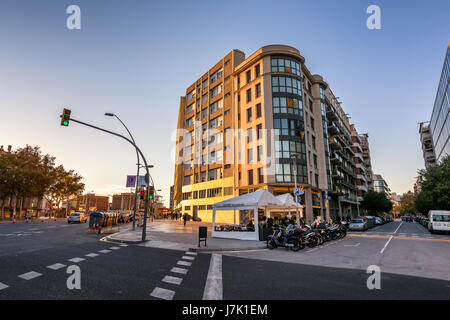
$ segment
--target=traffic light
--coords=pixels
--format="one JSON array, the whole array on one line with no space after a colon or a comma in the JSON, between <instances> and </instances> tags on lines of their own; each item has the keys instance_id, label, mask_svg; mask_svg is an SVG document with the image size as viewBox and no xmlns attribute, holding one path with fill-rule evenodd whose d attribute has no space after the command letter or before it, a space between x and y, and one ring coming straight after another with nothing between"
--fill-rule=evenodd
<instances>
[{"instance_id":1,"label":"traffic light","mask_svg":"<svg viewBox=\"0 0 450 320\"><path fill-rule=\"evenodd\" d=\"M154 188L155 187L151 186L149 188L149 199L152 200L154 199Z\"/></svg>"},{"instance_id":2,"label":"traffic light","mask_svg":"<svg viewBox=\"0 0 450 320\"><path fill-rule=\"evenodd\" d=\"M140 191L140 200L144 200L145 191Z\"/></svg>"},{"instance_id":3,"label":"traffic light","mask_svg":"<svg viewBox=\"0 0 450 320\"><path fill-rule=\"evenodd\" d=\"M61 116L61 126L69 126L69 123L71 111L70 109L65 109L64 108L63 113Z\"/></svg>"}]
</instances>

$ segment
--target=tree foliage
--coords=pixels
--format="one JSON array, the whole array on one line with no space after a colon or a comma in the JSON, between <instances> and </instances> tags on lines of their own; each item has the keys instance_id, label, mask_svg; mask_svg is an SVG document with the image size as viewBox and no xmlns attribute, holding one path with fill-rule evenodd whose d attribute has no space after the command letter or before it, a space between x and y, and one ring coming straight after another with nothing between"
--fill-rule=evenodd
<instances>
[{"instance_id":1,"label":"tree foliage","mask_svg":"<svg viewBox=\"0 0 450 320\"><path fill-rule=\"evenodd\" d=\"M439 165L429 167L425 170L420 170L419 174L423 176L424 180L422 183L421 192L419 193L415 202L415 207L421 214L427 214L429 210L450 210L450 156L446 156Z\"/></svg>"},{"instance_id":2,"label":"tree foliage","mask_svg":"<svg viewBox=\"0 0 450 320\"><path fill-rule=\"evenodd\" d=\"M400 201L400 215L414 215L416 214L415 201L416 198L413 192L409 191L408 192L403 194L402 198Z\"/></svg>"},{"instance_id":3,"label":"tree foliage","mask_svg":"<svg viewBox=\"0 0 450 320\"><path fill-rule=\"evenodd\" d=\"M47 154L43 154L39 147L26 146L10 153L4 153L0 154L0 200L4 200L8 198L20 198L33 197L46 198L54 205L58 205L61 201L69 199L81 193L84 189L84 184L81 183L82 177L76 174L73 170L67 171L61 166L55 166L55 158Z\"/></svg>"},{"instance_id":4,"label":"tree foliage","mask_svg":"<svg viewBox=\"0 0 450 320\"><path fill-rule=\"evenodd\" d=\"M363 201L361 203L361 207L369 212L369 213L374 214L384 212L388 213L392 210L393 206L392 202L388 199L385 193L380 193L372 191L368 191L363 197Z\"/></svg>"}]
</instances>

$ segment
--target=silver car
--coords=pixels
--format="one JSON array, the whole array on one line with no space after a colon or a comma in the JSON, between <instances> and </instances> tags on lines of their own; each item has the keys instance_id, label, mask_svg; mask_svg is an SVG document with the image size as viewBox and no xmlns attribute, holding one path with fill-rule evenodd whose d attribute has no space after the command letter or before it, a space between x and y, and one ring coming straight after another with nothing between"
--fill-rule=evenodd
<instances>
[{"instance_id":1,"label":"silver car","mask_svg":"<svg viewBox=\"0 0 450 320\"><path fill-rule=\"evenodd\" d=\"M363 219L352 219L349 225L349 229L352 230L366 231L368 228L367 222Z\"/></svg>"}]
</instances>

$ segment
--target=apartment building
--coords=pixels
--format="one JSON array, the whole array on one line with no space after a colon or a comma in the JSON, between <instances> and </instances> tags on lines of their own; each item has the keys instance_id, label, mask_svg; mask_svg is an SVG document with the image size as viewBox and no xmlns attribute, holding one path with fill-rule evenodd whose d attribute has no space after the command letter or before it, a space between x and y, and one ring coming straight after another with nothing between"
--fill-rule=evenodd
<instances>
[{"instance_id":1,"label":"apartment building","mask_svg":"<svg viewBox=\"0 0 450 320\"><path fill-rule=\"evenodd\" d=\"M382 176L383 175L375 174L373 176L374 187L374 191L377 192L381 193L385 193L390 200L391 197L391 190L388 185L387 183Z\"/></svg>"},{"instance_id":2,"label":"apartment building","mask_svg":"<svg viewBox=\"0 0 450 320\"><path fill-rule=\"evenodd\" d=\"M367 133L364 133L359 135L361 143L363 159L363 163L365 168L366 174L366 179L367 183L368 191L374 191L373 178L373 173L371 161L369 142L369 137Z\"/></svg>"},{"instance_id":3,"label":"apartment building","mask_svg":"<svg viewBox=\"0 0 450 320\"><path fill-rule=\"evenodd\" d=\"M293 192L295 179L303 193L300 200L305 209L301 213L309 223L317 216L335 217L349 211L356 211L357 193L354 156L349 120L329 86L320 75L311 74L305 65L305 59L296 48L283 45L270 45L261 48L248 57L241 50L232 50L186 89L186 95L181 97L177 129L177 143L174 190L174 206L197 219L212 221L212 205L217 202L261 189L267 189L275 195Z\"/></svg>"},{"instance_id":4,"label":"apartment building","mask_svg":"<svg viewBox=\"0 0 450 320\"><path fill-rule=\"evenodd\" d=\"M135 199L135 193L122 193L120 194L116 194L112 196L111 210L122 211L131 211L134 209Z\"/></svg>"},{"instance_id":5,"label":"apartment building","mask_svg":"<svg viewBox=\"0 0 450 320\"><path fill-rule=\"evenodd\" d=\"M366 148L368 148L368 141L366 137L359 134L358 133L355 128L355 124L350 126L351 132L352 146L352 150L354 154L353 160L355 164L356 181L357 193L357 198L358 202L362 201L364 195L370 190L369 185L368 176L368 172L372 169L367 167L363 154L364 152L363 147L363 143L366 144Z\"/></svg>"},{"instance_id":6,"label":"apartment building","mask_svg":"<svg viewBox=\"0 0 450 320\"><path fill-rule=\"evenodd\" d=\"M429 122L420 123L420 127L419 130L424 159L426 168L432 165L440 163L446 156L450 155L450 92L449 88L450 82L450 40L449 42L447 50L435 100L431 118Z\"/></svg>"},{"instance_id":7,"label":"apartment building","mask_svg":"<svg viewBox=\"0 0 450 320\"><path fill-rule=\"evenodd\" d=\"M92 193L84 195L78 197L76 206L80 212L81 211L85 212L88 211L108 211L109 209L109 197L107 196L98 196Z\"/></svg>"}]
</instances>

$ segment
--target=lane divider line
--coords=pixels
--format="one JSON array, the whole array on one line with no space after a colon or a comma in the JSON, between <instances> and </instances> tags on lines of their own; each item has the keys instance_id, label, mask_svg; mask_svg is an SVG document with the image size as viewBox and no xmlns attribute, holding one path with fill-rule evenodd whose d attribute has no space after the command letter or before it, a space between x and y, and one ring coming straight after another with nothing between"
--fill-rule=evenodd
<instances>
[{"instance_id":1,"label":"lane divider line","mask_svg":"<svg viewBox=\"0 0 450 320\"><path fill-rule=\"evenodd\" d=\"M5 284L0 282L0 290L2 290L8 288L9 286Z\"/></svg>"},{"instance_id":2,"label":"lane divider line","mask_svg":"<svg viewBox=\"0 0 450 320\"><path fill-rule=\"evenodd\" d=\"M42 274L37 272L31 271L32 272L25 273L18 276L19 277L25 280L30 280L40 276L42 276Z\"/></svg>"},{"instance_id":3,"label":"lane divider line","mask_svg":"<svg viewBox=\"0 0 450 320\"><path fill-rule=\"evenodd\" d=\"M84 258L76 257L75 258L69 259L67 260L74 263L77 263L85 260Z\"/></svg>"},{"instance_id":4,"label":"lane divider line","mask_svg":"<svg viewBox=\"0 0 450 320\"><path fill-rule=\"evenodd\" d=\"M178 277L169 276L165 276L162 280L162 281L170 284L179 285L182 283L183 279Z\"/></svg>"},{"instance_id":5,"label":"lane divider line","mask_svg":"<svg viewBox=\"0 0 450 320\"><path fill-rule=\"evenodd\" d=\"M167 300L172 300L175 294L175 292L174 291L162 288L157 287L152 291L153 292L149 295L160 299Z\"/></svg>"},{"instance_id":6,"label":"lane divider line","mask_svg":"<svg viewBox=\"0 0 450 320\"><path fill-rule=\"evenodd\" d=\"M176 273L183 274L187 274L188 270L189 269L174 267L171 270L171 272Z\"/></svg>"},{"instance_id":7,"label":"lane divider line","mask_svg":"<svg viewBox=\"0 0 450 320\"><path fill-rule=\"evenodd\" d=\"M66 266L65 264L57 263L55 263L55 264L47 266L47 268L54 270L58 270Z\"/></svg>"},{"instance_id":8,"label":"lane divider line","mask_svg":"<svg viewBox=\"0 0 450 320\"><path fill-rule=\"evenodd\" d=\"M99 256L99 254L94 253L90 253L85 255L85 256L92 258Z\"/></svg>"},{"instance_id":9,"label":"lane divider line","mask_svg":"<svg viewBox=\"0 0 450 320\"><path fill-rule=\"evenodd\" d=\"M212 254L208 273L202 300L223 300L223 290L222 269L222 254Z\"/></svg>"},{"instance_id":10,"label":"lane divider line","mask_svg":"<svg viewBox=\"0 0 450 320\"><path fill-rule=\"evenodd\" d=\"M177 263L177 265L187 266L191 266L192 264L192 262L185 261L179 260Z\"/></svg>"},{"instance_id":11,"label":"lane divider line","mask_svg":"<svg viewBox=\"0 0 450 320\"><path fill-rule=\"evenodd\" d=\"M383 252L384 252L388 245L391 240L392 240L393 236L390 236L389 240L388 240L383 248L380 252L381 255Z\"/></svg>"}]
</instances>

